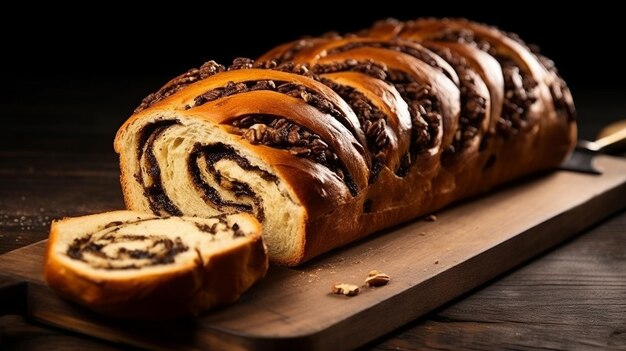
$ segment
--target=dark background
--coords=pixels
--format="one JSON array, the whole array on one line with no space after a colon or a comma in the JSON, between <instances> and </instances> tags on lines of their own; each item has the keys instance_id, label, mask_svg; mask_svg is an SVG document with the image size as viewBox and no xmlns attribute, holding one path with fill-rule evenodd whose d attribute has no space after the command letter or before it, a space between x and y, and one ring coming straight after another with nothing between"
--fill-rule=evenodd
<instances>
[{"instance_id":1,"label":"dark background","mask_svg":"<svg viewBox=\"0 0 626 351\"><path fill-rule=\"evenodd\" d=\"M91 1L65 8L56 1L49 7L23 1L25 8L16 10L17 2L1 7L0 20L0 254L46 238L50 219L112 210L123 207L116 156L112 149L113 134L143 98L174 76L213 58L225 64L237 56L256 56L275 45L309 34L317 35L329 30L352 31L369 26L374 20L387 17L409 19L424 16L467 17L519 33L524 40L542 46L543 52L553 59L574 92L583 137L590 138L606 122L626 117L626 97L623 47L626 41L626 18L619 9L600 1L581 2L562 8L555 2L502 1L497 5L481 5L474 1L463 5L441 0L435 4L424 1L406 0L402 3L385 0L373 6L353 2L352 9L315 1L294 1L285 6L266 1L253 7L239 2L209 0L203 8L182 4L177 0L160 9L158 3L142 9L114 8ZM623 294L624 228L626 220L622 214L558 250L453 305L447 306L370 346L379 350L428 348L585 348L618 345L624 340ZM32 324L18 316L0 316L0 349L113 349L110 345ZM287 15L272 12L275 7Z\"/></svg>"},{"instance_id":2,"label":"dark background","mask_svg":"<svg viewBox=\"0 0 626 351\"><path fill-rule=\"evenodd\" d=\"M624 20L618 9L598 2L549 10L540 2L503 2L496 8L474 3L463 5L384 1L375 7L354 4L344 7L322 2L294 2L287 7L272 3L250 6L232 1L218 3L210 2L203 8L182 5L165 8L145 8L138 12L90 4L89 8L39 8L7 13L1 27L3 39L0 115L3 120L0 145L14 143L16 139L32 143L49 134L86 137L100 136L108 149L115 132L144 96L155 90L172 77L211 59L227 64L236 56L256 57L277 44L307 35L318 35L331 30L342 32L355 31L368 26L377 19L390 17L409 19L421 16L464 17L496 25L505 30L519 33L526 42L538 44L546 55L555 60L560 71L572 89L578 106L581 123L597 126L626 115L626 107L623 102L626 73L623 67L624 56L617 52L626 41L624 37ZM278 7L284 14L272 10Z\"/></svg>"}]
</instances>

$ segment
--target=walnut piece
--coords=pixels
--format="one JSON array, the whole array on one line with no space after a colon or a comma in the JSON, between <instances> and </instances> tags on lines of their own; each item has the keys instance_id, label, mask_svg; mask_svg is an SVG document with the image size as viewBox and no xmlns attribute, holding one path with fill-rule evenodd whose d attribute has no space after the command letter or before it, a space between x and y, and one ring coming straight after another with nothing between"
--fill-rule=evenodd
<instances>
[{"instance_id":1,"label":"walnut piece","mask_svg":"<svg viewBox=\"0 0 626 351\"><path fill-rule=\"evenodd\" d=\"M365 284L371 287L376 287L383 286L388 284L390 280L390 278L387 274L380 272L376 270L373 270L369 272L368 276L365 281Z\"/></svg>"},{"instance_id":2,"label":"walnut piece","mask_svg":"<svg viewBox=\"0 0 626 351\"><path fill-rule=\"evenodd\" d=\"M335 294L349 296L356 296L359 292L359 287L355 285L343 283L336 283L332 288L332 293Z\"/></svg>"}]
</instances>

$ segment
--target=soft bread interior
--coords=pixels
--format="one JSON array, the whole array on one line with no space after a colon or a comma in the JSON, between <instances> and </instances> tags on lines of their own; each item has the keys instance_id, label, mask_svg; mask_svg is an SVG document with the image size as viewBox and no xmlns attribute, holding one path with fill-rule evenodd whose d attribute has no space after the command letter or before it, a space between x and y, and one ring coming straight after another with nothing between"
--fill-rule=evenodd
<instances>
[{"instance_id":1,"label":"soft bread interior","mask_svg":"<svg viewBox=\"0 0 626 351\"><path fill-rule=\"evenodd\" d=\"M227 132L218 125L199 118L182 117L172 112L158 112L149 117L144 116L127 125L116 138L116 149L120 153L127 205L130 209L166 215L173 214L151 204L146 188L156 182L149 173L154 166L158 167L162 192L171 204L183 214L189 216L208 217L223 213L249 212L262 222L264 229L264 241L268 247L269 258L280 263L294 260L293 253L303 251L302 223L305 223L306 212L281 176L261 156L244 146L238 136ZM151 123L166 120L177 121L153 134L152 141L141 145L141 136ZM206 187L218 194L222 201L231 205L220 205L208 199ZM233 152L237 157L214 157L218 149ZM146 152L152 152L157 163L147 161ZM241 187L251 194L242 194ZM196 170L195 176L190 167Z\"/></svg>"}]
</instances>

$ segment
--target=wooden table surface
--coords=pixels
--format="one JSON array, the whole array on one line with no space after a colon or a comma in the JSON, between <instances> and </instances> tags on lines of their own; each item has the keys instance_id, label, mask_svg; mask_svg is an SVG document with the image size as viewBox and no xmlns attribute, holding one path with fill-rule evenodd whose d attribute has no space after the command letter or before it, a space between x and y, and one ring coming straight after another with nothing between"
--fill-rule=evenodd
<instances>
[{"instance_id":1,"label":"wooden table surface","mask_svg":"<svg viewBox=\"0 0 626 351\"><path fill-rule=\"evenodd\" d=\"M504 349L597 350L626 349L626 211L611 218L538 258L394 332L368 345L363 349L384 350ZM0 141L0 254L46 238L50 219L123 208L116 157L111 148L112 134L91 137L50 133L26 136L6 134ZM45 326L14 315L0 316L0 350L115 350L121 346ZM625 112L625 105L610 110L600 101L583 99L579 106L582 115L615 114ZM581 119L584 137L591 137L605 120Z\"/></svg>"}]
</instances>

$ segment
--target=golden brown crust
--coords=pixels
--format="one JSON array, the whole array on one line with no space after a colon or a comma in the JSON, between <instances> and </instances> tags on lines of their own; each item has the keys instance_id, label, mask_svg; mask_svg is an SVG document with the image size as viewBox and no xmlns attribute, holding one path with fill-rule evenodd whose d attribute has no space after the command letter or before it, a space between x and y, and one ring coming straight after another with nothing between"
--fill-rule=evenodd
<instances>
[{"instance_id":1,"label":"golden brown crust","mask_svg":"<svg viewBox=\"0 0 626 351\"><path fill-rule=\"evenodd\" d=\"M135 123L149 123L162 110L181 116L182 122L200 120L216 125L228 135L230 143L264 161L306 211L306 216L294 234L302 244L300 250L278 260L280 264L293 265L377 231L437 210L454 201L483 192L512 179L557 166L572 148L577 136L571 95L554 70L546 66L544 58L513 37L494 28L464 20L444 20L426 19L408 22L384 21L356 36L305 39L282 45L261 56L259 63L274 60L289 65L297 74L268 69L244 69L224 72L194 83L130 118L117 135L116 150L123 154L128 128ZM351 194L340 177L329 168L304 157L298 157L284 148L250 143L229 126L234 118L251 114L274 115L301 125L317 135L333 149L359 188ZM197 96L226 84L260 80L289 81L318 92L345 114L349 122L347 127L332 116L302 99L272 91L249 91L219 98L200 106L185 109ZM383 117L382 132L374 136L388 139L380 148L374 147L367 112L376 108ZM129 208L143 208L127 189L134 180L132 174L124 173L129 166L122 161L124 193Z\"/></svg>"}]
</instances>

